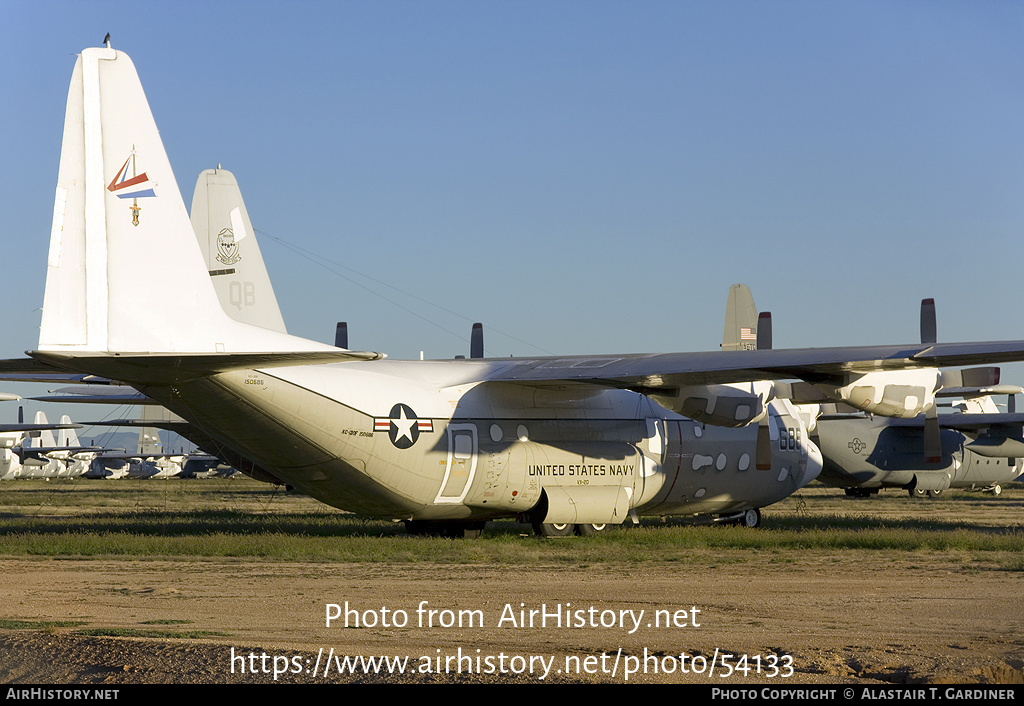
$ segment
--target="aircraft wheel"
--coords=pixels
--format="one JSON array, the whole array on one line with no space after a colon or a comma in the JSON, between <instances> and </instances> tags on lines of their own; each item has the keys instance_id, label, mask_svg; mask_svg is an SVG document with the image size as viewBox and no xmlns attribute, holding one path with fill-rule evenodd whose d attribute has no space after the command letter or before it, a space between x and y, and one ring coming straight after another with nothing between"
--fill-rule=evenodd
<instances>
[{"instance_id":1,"label":"aircraft wheel","mask_svg":"<svg viewBox=\"0 0 1024 706\"><path fill-rule=\"evenodd\" d=\"M937 498L941 495L943 491L941 490L929 490L927 495L931 498Z\"/></svg>"},{"instance_id":2,"label":"aircraft wheel","mask_svg":"<svg viewBox=\"0 0 1024 706\"><path fill-rule=\"evenodd\" d=\"M536 534L543 537L563 537L572 536L575 529L575 525L568 523L557 524L547 523L535 523L533 527Z\"/></svg>"},{"instance_id":3,"label":"aircraft wheel","mask_svg":"<svg viewBox=\"0 0 1024 706\"><path fill-rule=\"evenodd\" d=\"M992 488L991 491L993 495L997 496L1001 494L1002 490L1001 486L999 484L995 484Z\"/></svg>"},{"instance_id":4,"label":"aircraft wheel","mask_svg":"<svg viewBox=\"0 0 1024 706\"><path fill-rule=\"evenodd\" d=\"M576 534L580 536L592 536L604 533L610 526L606 524L577 524L575 527Z\"/></svg>"},{"instance_id":5,"label":"aircraft wheel","mask_svg":"<svg viewBox=\"0 0 1024 706\"><path fill-rule=\"evenodd\" d=\"M845 494L850 497L865 498L870 497L871 493L871 490L863 488L845 488Z\"/></svg>"},{"instance_id":6,"label":"aircraft wheel","mask_svg":"<svg viewBox=\"0 0 1024 706\"><path fill-rule=\"evenodd\" d=\"M746 527L754 528L760 526L762 519L761 513L759 509L750 509L745 512L742 517L741 524Z\"/></svg>"},{"instance_id":7,"label":"aircraft wheel","mask_svg":"<svg viewBox=\"0 0 1024 706\"><path fill-rule=\"evenodd\" d=\"M910 496L916 498L922 498L928 496L928 491L921 489L915 489L908 490Z\"/></svg>"}]
</instances>

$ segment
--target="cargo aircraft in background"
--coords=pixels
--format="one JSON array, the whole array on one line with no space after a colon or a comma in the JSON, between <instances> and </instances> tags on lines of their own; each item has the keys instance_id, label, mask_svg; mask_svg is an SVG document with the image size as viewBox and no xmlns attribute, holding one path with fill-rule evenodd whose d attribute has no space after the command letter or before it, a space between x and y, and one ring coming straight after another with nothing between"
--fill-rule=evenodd
<instances>
[{"instance_id":1,"label":"cargo aircraft in background","mask_svg":"<svg viewBox=\"0 0 1024 706\"><path fill-rule=\"evenodd\" d=\"M17 423L0 423L0 481L22 477L54 477L71 475L80 470L74 459L68 461L67 452L71 449L81 451L74 430L83 426L71 422L68 416L63 417L59 423L49 423L42 412L37 412L34 423L24 423L23 418L23 409L19 406ZM19 395L0 393L0 400L18 400ZM59 446L53 436L53 430L59 430L60 438ZM42 454L46 452L59 452L50 459Z\"/></svg>"},{"instance_id":2,"label":"cargo aircraft in background","mask_svg":"<svg viewBox=\"0 0 1024 706\"><path fill-rule=\"evenodd\" d=\"M212 444L203 448L249 460L255 469L329 504L364 515L403 519L411 529L476 534L487 519L515 515L530 519L542 532L590 531L638 515L719 515L757 525L760 508L786 497L818 474L822 458L790 401L776 394L776 381L804 380L828 397L877 414L912 418L935 407L935 394L948 379L937 368L1024 360L1024 341L668 354L638 354L426 361L387 360L381 353L345 350L230 318L221 307L134 66L126 54L107 48L85 49L76 63L69 92L38 348L27 359L0 362L0 374L84 374L124 382L179 415ZM138 270L169 273L168 286L134 287Z\"/></svg>"},{"instance_id":3,"label":"cargo aircraft in background","mask_svg":"<svg viewBox=\"0 0 1024 706\"><path fill-rule=\"evenodd\" d=\"M830 403L825 397L797 389L791 397L824 460L819 482L844 489L848 496L865 497L878 493L881 488L906 489L912 497L936 497L949 488L1001 492L1001 484L1018 478L1024 470L1024 414L1015 413L1015 395L1024 392L1018 385L993 384L984 371L960 371L960 386L946 385L936 393L940 397L962 399L956 405L957 412L902 418L876 416L845 405ZM767 349L772 347L771 315L767 312L758 313L748 286L734 283L728 294L722 350ZM921 304L921 344L936 343L937 331L934 299L924 299ZM1007 395L1008 410L1001 413L992 397Z\"/></svg>"}]
</instances>

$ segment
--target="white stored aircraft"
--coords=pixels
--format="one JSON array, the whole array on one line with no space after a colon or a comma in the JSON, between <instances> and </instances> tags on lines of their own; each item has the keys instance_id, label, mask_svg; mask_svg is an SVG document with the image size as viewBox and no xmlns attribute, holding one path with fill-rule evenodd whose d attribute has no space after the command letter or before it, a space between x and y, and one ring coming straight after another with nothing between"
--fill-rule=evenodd
<instances>
[{"instance_id":1,"label":"white stored aircraft","mask_svg":"<svg viewBox=\"0 0 1024 706\"><path fill-rule=\"evenodd\" d=\"M15 477L30 478L76 477L85 473L93 456L103 449L99 447L80 446L75 429L82 425L74 425L68 415L62 415L60 424L49 424L44 412L36 411L35 422L32 426L39 431L26 431L19 446L15 446L11 451L21 459L21 472ZM53 430L58 430L58 437L54 439Z\"/></svg>"},{"instance_id":2,"label":"white stored aircraft","mask_svg":"<svg viewBox=\"0 0 1024 706\"><path fill-rule=\"evenodd\" d=\"M254 463L259 469L329 504L368 515L405 519L412 529L444 527L454 533L476 533L487 518L520 514L548 532L621 523L632 513L739 515L756 525L759 508L785 497L818 474L822 458L787 400L773 398L773 379L806 379L830 397L875 413L911 417L933 406L940 378L937 367L1024 359L1024 342L886 346L852 348L432 361L385 360L380 353L350 351L236 321L222 311L133 63L126 55L106 47L81 53L70 84L39 345L29 361L5 361L0 372L40 374L57 370L92 374L127 383L181 416L219 447ZM174 286L137 288L130 285L139 270L174 273Z\"/></svg>"},{"instance_id":3,"label":"white stored aircraft","mask_svg":"<svg viewBox=\"0 0 1024 706\"><path fill-rule=\"evenodd\" d=\"M30 477L45 467L47 471L38 477L55 477L60 475L60 470L66 468L64 464L50 459L37 459L23 466L21 457L24 447L33 444L40 446L47 443L51 446L56 447L51 430L61 430L61 446L77 445L77 438L72 431L82 426L71 423L70 418L65 415L59 424L49 424L43 412L37 412L34 424L27 424L22 421L22 409L19 408L19 423L0 424L0 481L23 477ZM17 395L0 393L0 400L10 400L21 399ZM65 436L69 429L71 436Z\"/></svg>"}]
</instances>

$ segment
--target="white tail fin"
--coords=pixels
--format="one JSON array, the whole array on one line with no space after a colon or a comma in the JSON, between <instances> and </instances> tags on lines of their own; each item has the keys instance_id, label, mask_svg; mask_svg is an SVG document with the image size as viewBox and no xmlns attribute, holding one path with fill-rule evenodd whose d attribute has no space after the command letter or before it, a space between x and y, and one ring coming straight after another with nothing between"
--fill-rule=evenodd
<instances>
[{"instance_id":1,"label":"white tail fin","mask_svg":"<svg viewBox=\"0 0 1024 706\"><path fill-rule=\"evenodd\" d=\"M198 178L192 202L191 221L216 291L224 311L232 318L238 321L285 333L285 327L269 277L235 177L231 172L219 168L203 171Z\"/></svg>"},{"instance_id":2,"label":"white tail fin","mask_svg":"<svg viewBox=\"0 0 1024 706\"><path fill-rule=\"evenodd\" d=\"M37 436L32 436L28 446L38 448L54 448L56 444L52 430L44 429L39 432ZM34 423L38 425L44 425L49 423L45 413L41 411L37 411L34 418Z\"/></svg>"},{"instance_id":3,"label":"white tail fin","mask_svg":"<svg viewBox=\"0 0 1024 706\"><path fill-rule=\"evenodd\" d=\"M134 66L126 54L105 48L83 50L75 67L69 92L48 262L48 270L39 346L41 351L70 352L168 352L215 353L313 351L336 350L330 346L236 322L223 312L204 262L154 120Z\"/></svg>"},{"instance_id":4,"label":"white tail fin","mask_svg":"<svg viewBox=\"0 0 1024 706\"><path fill-rule=\"evenodd\" d=\"M80 445L76 430L72 429L62 429L58 430L58 445L62 447L76 447ZM71 424L72 421L69 415L62 415L60 419L60 424Z\"/></svg>"}]
</instances>

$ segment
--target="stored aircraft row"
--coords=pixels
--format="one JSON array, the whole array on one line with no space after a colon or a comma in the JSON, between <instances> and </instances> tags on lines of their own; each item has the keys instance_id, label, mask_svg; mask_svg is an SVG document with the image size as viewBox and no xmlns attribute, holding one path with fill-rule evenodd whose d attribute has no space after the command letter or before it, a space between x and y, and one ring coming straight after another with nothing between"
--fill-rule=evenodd
<instances>
[{"instance_id":1,"label":"stored aircraft row","mask_svg":"<svg viewBox=\"0 0 1024 706\"><path fill-rule=\"evenodd\" d=\"M63 415L58 423L49 423L43 411L37 411L33 423L0 424L0 480L71 478L83 477L112 479L128 477L138 478L199 477L232 474L234 470L223 466L215 458L203 453L168 453L164 451L155 427L139 426L139 442L136 450L127 454L124 449L80 445L76 431L84 425L73 423L68 415Z\"/></svg>"},{"instance_id":2,"label":"stored aircraft row","mask_svg":"<svg viewBox=\"0 0 1024 706\"><path fill-rule=\"evenodd\" d=\"M2 362L0 372L40 376L73 373L122 381L182 417L206 450L248 462L250 472L279 480L329 504L365 515L406 520L410 528L473 534L490 518L520 515L547 533L621 523L632 515L709 514L758 523L759 508L782 499L820 474L823 460L795 406L782 392L794 387L785 381L803 381L824 396L874 414L911 418L934 409L937 391L963 376L940 373L939 367L993 364L1024 359L1024 341L663 354L637 354L425 361L388 360L382 353L347 350L289 335L281 328L237 320L224 313L215 286L217 278L206 265L133 63L124 53L108 48L85 49L76 62L69 92L52 227L40 339L30 358ZM132 287L138 270L174 272L176 287ZM222 270L237 266L238 251L224 242ZM238 300L243 309L247 294L243 283Z\"/></svg>"},{"instance_id":3,"label":"stored aircraft row","mask_svg":"<svg viewBox=\"0 0 1024 706\"><path fill-rule=\"evenodd\" d=\"M883 488L907 489L911 496L936 496L948 488L986 490L999 494L1002 484L1018 478L1024 470L1024 414L1015 413L1014 395L1024 392L1019 386L986 384L978 386L949 387L937 392L938 397L960 398L953 413L900 419L879 416L841 405L813 402L797 404L812 439L823 455L823 468L818 479L825 484L844 489L848 496L863 497L877 493ZM748 286L736 283L729 292L723 350L771 348L771 315L757 312ZM932 299L922 301L921 320L922 344L936 341L935 307ZM992 396L1007 394L1009 411L1000 412Z\"/></svg>"}]
</instances>

